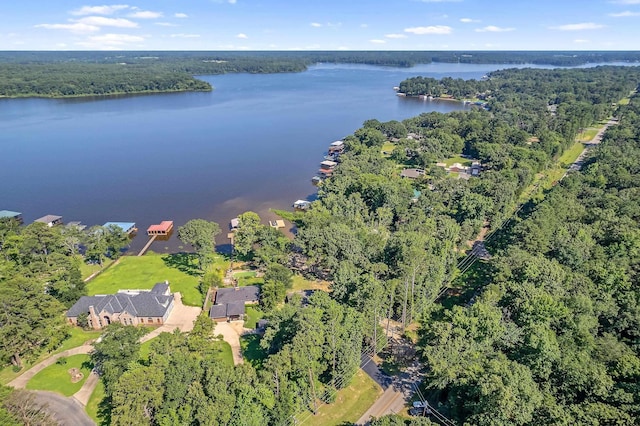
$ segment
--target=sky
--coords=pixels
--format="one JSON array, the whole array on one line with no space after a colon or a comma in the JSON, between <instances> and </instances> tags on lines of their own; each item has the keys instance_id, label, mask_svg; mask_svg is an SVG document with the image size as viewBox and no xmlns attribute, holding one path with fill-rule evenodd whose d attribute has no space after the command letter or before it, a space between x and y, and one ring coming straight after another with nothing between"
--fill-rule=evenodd
<instances>
[{"instance_id":1,"label":"sky","mask_svg":"<svg viewBox=\"0 0 640 426\"><path fill-rule=\"evenodd\" d=\"M640 0L120 0L94 3L81 0L0 0L0 50L636 50L640 49Z\"/></svg>"}]
</instances>

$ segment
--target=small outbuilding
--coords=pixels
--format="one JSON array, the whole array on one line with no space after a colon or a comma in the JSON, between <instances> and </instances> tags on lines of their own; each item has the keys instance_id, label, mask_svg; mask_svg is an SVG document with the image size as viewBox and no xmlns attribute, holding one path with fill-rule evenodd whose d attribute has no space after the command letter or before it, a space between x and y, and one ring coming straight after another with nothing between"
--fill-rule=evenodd
<instances>
[{"instance_id":1,"label":"small outbuilding","mask_svg":"<svg viewBox=\"0 0 640 426\"><path fill-rule=\"evenodd\" d=\"M217 290L215 297L215 303L211 306L209 314L210 318L216 321L225 321L240 320L244 318L245 312L245 304L256 304L259 300L260 289L256 286L245 286L241 287L225 288Z\"/></svg>"},{"instance_id":2,"label":"small outbuilding","mask_svg":"<svg viewBox=\"0 0 640 426\"><path fill-rule=\"evenodd\" d=\"M45 223L48 227L52 227L54 226L63 224L62 216L54 215L47 215L42 217L35 220L34 223Z\"/></svg>"},{"instance_id":3,"label":"small outbuilding","mask_svg":"<svg viewBox=\"0 0 640 426\"><path fill-rule=\"evenodd\" d=\"M311 203L311 202L304 200L296 200L298 201L294 202L293 207L298 210L306 210L310 207Z\"/></svg>"}]
</instances>

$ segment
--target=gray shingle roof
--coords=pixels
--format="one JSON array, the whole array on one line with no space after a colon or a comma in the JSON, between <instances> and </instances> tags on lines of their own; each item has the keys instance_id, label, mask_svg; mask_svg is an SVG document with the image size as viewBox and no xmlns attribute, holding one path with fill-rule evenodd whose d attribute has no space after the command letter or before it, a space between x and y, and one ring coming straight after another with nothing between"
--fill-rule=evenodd
<instances>
[{"instance_id":1,"label":"gray shingle roof","mask_svg":"<svg viewBox=\"0 0 640 426\"><path fill-rule=\"evenodd\" d=\"M224 318L226 317L226 305L212 305L210 309L209 317L213 319Z\"/></svg>"},{"instance_id":2,"label":"gray shingle roof","mask_svg":"<svg viewBox=\"0 0 640 426\"><path fill-rule=\"evenodd\" d=\"M169 283L165 281L165 282L158 283L154 285L150 292L156 294L165 294L169 289Z\"/></svg>"},{"instance_id":3,"label":"gray shingle roof","mask_svg":"<svg viewBox=\"0 0 640 426\"><path fill-rule=\"evenodd\" d=\"M216 295L215 304L222 305L234 302L255 302L259 301L260 288L256 286L243 286L245 287L225 288L217 290Z\"/></svg>"},{"instance_id":4,"label":"gray shingle roof","mask_svg":"<svg viewBox=\"0 0 640 426\"><path fill-rule=\"evenodd\" d=\"M89 306L93 306L97 314L103 310L112 314L125 312L137 317L162 317L166 313L173 298L172 295L167 296L156 294L149 292L144 292L134 295L120 293L112 295L82 296L67 312L66 317L76 317L80 314L89 312Z\"/></svg>"},{"instance_id":5,"label":"gray shingle roof","mask_svg":"<svg viewBox=\"0 0 640 426\"><path fill-rule=\"evenodd\" d=\"M245 311L245 307L244 302L231 302L226 305L227 307L226 312L227 316L235 316L244 315Z\"/></svg>"}]
</instances>

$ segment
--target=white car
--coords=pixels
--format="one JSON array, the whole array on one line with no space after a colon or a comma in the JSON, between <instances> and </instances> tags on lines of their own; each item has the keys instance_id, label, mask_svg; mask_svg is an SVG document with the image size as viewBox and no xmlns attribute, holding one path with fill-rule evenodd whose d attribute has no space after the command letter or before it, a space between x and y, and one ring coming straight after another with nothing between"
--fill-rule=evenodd
<instances>
[{"instance_id":1,"label":"white car","mask_svg":"<svg viewBox=\"0 0 640 426\"><path fill-rule=\"evenodd\" d=\"M412 405L413 405L414 408L424 408L428 406L429 405L425 402L421 401L414 401Z\"/></svg>"}]
</instances>

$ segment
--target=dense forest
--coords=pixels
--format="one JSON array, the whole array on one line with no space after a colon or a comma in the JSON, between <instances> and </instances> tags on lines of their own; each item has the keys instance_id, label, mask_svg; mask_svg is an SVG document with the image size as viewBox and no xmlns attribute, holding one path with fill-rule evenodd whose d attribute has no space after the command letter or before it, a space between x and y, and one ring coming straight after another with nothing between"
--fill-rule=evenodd
<instances>
[{"instance_id":1,"label":"dense forest","mask_svg":"<svg viewBox=\"0 0 640 426\"><path fill-rule=\"evenodd\" d=\"M162 334L153 342L149 356L141 360L139 338L143 330L114 324L107 328L91 357L105 387L104 420L110 424L270 425L291 424L316 412L351 382L361 362L361 354L387 356L389 324L416 346L426 374L423 386L430 404L461 425L565 424L633 424L638 422L640 363L640 292L637 275L640 265L639 187L640 183L639 103L632 94L640 81L640 74L635 67L599 67L591 69L547 70L507 70L492 74L487 81L469 81L469 92L485 97L489 107L445 114L427 113L400 122L371 120L344 139L345 149L332 176L319 185L318 198L306 212L282 213L298 225L293 242L251 212L240 214L233 255L264 273L260 302L267 324L254 349L260 356L234 368L222 359L213 322L203 314L191 333ZM98 227L83 235L70 228L27 225L0 220L0 358L19 367L22 357L31 359L65 339L61 313L85 292L77 270L80 244L86 257L101 262L104 256L117 257L124 242L118 230ZM535 192L529 191L553 167L567 168L559 158L573 147L582 129L615 115L619 119L580 171ZM178 229L178 237L197 252L203 291L223 283L210 266L218 224L194 219ZM493 237L487 244L493 256L468 268L459 267L475 239L489 231ZM330 282L330 290L301 295L291 292L294 272ZM444 170L444 160L476 161L482 167L477 177ZM11 402L18 394L0 389L0 419L17 415ZM408 420L395 416L376 420L373 425L431 425L429 418ZM433 84L454 92L460 82L445 78ZM423 170L416 179L401 178L402 169ZM16 315L26 310L34 315Z\"/></svg>"},{"instance_id":2,"label":"dense forest","mask_svg":"<svg viewBox=\"0 0 640 426\"><path fill-rule=\"evenodd\" d=\"M541 51L517 52L432 52L426 51L280 52L164 52L160 51L144 52L125 51L106 54L102 52L0 52L0 97L61 97L181 91L207 91L212 89L208 83L195 79L193 75L209 75L231 73L261 73L300 72L319 62L364 64L386 66L409 67L419 64L436 62L473 63L541 64L559 66L574 66L592 63L621 62L636 62L640 60L639 52L545 52Z\"/></svg>"}]
</instances>

